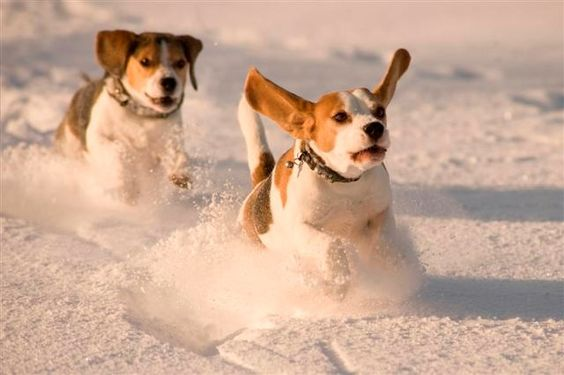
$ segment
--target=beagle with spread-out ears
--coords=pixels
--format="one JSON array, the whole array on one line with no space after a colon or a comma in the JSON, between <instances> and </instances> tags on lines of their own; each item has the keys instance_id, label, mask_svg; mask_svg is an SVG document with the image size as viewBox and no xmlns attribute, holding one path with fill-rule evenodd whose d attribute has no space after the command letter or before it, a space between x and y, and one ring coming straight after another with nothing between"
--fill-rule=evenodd
<instances>
[{"instance_id":1,"label":"beagle with spread-out ears","mask_svg":"<svg viewBox=\"0 0 564 375\"><path fill-rule=\"evenodd\" d=\"M162 170L170 181L182 188L187 188L190 183L187 164L187 157L183 147L181 108L184 97L185 84L189 78L194 89L198 89L195 74L195 62L202 48L202 42L192 36L150 32L138 34L124 30L100 31L96 38L96 54L99 63L105 71L104 77L98 80L90 81L75 94L68 110L55 135L55 147L66 156L83 158L103 174L103 183L109 188L118 192L126 202L135 203L139 194L139 185L137 177L140 173Z\"/></svg>"},{"instance_id":2,"label":"beagle with spread-out ears","mask_svg":"<svg viewBox=\"0 0 564 375\"><path fill-rule=\"evenodd\" d=\"M238 112L239 121L245 139L253 189L244 202L239 214L239 223L248 237L270 250L284 252L297 259L309 274L314 271L330 293L343 297L351 282L351 256L365 266L390 268L408 258L396 245L396 227L391 207L392 197L389 176L383 162L390 145L390 137L387 124L386 109L394 94L397 82L410 65L410 54L404 49L399 49L395 53L384 78L373 90L362 88L324 94L316 103L306 100L282 88L264 77L254 67L249 70ZM270 118L295 139L293 146L275 163L266 140L263 125L257 112Z\"/></svg>"}]
</instances>

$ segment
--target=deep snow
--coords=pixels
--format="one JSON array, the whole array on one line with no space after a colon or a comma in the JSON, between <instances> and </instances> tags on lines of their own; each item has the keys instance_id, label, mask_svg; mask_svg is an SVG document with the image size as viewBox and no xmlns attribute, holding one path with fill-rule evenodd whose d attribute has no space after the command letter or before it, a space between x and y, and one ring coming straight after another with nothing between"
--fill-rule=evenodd
<instances>
[{"instance_id":1,"label":"deep snow","mask_svg":"<svg viewBox=\"0 0 564 375\"><path fill-rule=\"evenodd\" d=\"M1 370L5 373L55 372L230 373L562 373L564 318L564 76L563 3L473 4L231 4L122 2L118 3L59 1L2 1L0 82L1 188ZM243 140L235 120L236 107L247 68L252 65L290 90L312 99L328 91L376 84L392 51L400 46L409 49L414 59L389 110L392 145L386 164L391 173L398 218L428 271L418 295L403 300L404 288L388 289L394 278L361 283L344 302L331 301L306 284L288 261L254 249L239 236L234 224L237 208L249 187ZM186 127L186 148L193 159L196 181L194 191L181 194L165 183L157 183L137 208L113 201L98 188L97 181L77 162L60 159L51 152L51 137L80 81L79 72L98 75L92 48L96 30L121 27L138 31L151 30L190 33L204 40L204 49L196 68L201 91L189 91L183 110ZM289 146L289 138L270 123L267 136L277 155Z\"/></svg>"}]
</instances>

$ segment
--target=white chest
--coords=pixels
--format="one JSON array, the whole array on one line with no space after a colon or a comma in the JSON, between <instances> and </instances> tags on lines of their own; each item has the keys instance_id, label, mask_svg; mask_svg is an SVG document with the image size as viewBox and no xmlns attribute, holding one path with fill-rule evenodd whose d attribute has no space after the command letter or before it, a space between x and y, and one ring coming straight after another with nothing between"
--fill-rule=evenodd
<instances>
[{"instance_id":1,"label":"white chest","mask_svg":"<svg viewBox=\"0 0 564 375\"><path fill-rule=\"evenodd\" d=\"M104 91L93 106L91 114L90 123L87 132L87 140L94 140L99 137L117 141L133 149L143 149L159 147L166 141L168 135L181 125L181 121L179 113L173 115L167 118L160 119L150 118L143 118L132 114L122 107Z\"/></svg>"},{"instance_id":2,"label":"white chest","mask_svg":"<svg viewBox=\"0 0 564 375\"><path fill-rule=\"evenodd\" d=\"M301 173L299 177L295 176L289 187L288 211L290 215L300 219L316 228L329 232L348 237L365 227L367 222L384 211L390 206L392 198L388 174L381 165L367 172L359 181L351 183L329 183L316 176L308 170Z\"/></svg>"}]
</instances>

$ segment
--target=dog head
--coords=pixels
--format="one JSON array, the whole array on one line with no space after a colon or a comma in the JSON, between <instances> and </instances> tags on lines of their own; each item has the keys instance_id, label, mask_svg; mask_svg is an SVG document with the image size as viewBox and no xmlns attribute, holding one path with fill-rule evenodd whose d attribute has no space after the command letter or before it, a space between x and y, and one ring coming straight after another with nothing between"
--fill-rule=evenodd
<instances>
[{"instance_id":1,"label":"dog head","mask_svg":"<svg viewBox=\"0 0 564 375\"><path fill-rule=\"evenodd\" d=\"M203 46L201 41L189 35L176 36L171 34L159 33L146 33L136 34L122 29L112 31L102 31L97 34L96 43L96 52L99 63L110 75L120 79L125 88L138 103L162 113L167 113L176 108L182 97L188 74L192 85L197 90L197 83L194 71L195 62Z\"/></svg>"},{"instance_id":2,"label":"dog head","mask_svg":"<svg viewBox=\"0 0 564 375\"><path fill-rule=\"evenodd\" d=\"M254 67L249 71L245 86L245 96L253 109L270 118L296 139L307 140L316 153L320 155L329 167L346 177L353 178L381 163L390 144L390 139L387 127L386 109L394 94L397 82L410 65L410 54L404 49L399 49L395 53L386 73L380 83L371 91L365 88L359 88L346 91L329 93L323 96L315 103L304 99L282 88L265 78Z\"/></svg>"}]
</instances>

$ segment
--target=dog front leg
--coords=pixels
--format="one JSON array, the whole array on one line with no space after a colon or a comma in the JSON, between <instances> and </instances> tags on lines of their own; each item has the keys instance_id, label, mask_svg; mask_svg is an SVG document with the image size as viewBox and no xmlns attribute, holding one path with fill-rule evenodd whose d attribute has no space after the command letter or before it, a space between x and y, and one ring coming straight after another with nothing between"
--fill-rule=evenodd
<instances>
[{"instance_id":1,"label":"dog front leg","mask_svg":"<svg viewBox=\"0 0 564 375\"><path fill-rule=\"evenodd\" d=\"M176 154L174 166L168 170L167 169L167 174L170 181L180 188L186 189L191 188L192 180L188 172L187 162L188 158L184 151L181 150Z\"/></svg>"},{"instance_id":2,"label":"dog front leg","mask_svg":"<svg viewBox=\"0 0 564 375\"><path fill-rule=\"evenodd\" d=\"M98 137L92 138L88 145L88 150L86 157L96 176L103 188L118 194L119 198L129 204L136 204L140 193L138 183L136 179L134 167L135 163L134 159L134 155L127 151L127 147L121 143L99 135Z\"/></svg>"},{"instance_id":3,"label":"dog front leg","mask_svg":"<svg viewBox=\"0 0 564 375\"><path fill-rule=\"evenodd\" d=\"M374 267L393 270L403 267L404 265L413 261L413 245L407 233L398 230L393 213L391 208L388 208L378 217L372 220L372 227L369 228L371 237L367 251L364 252L367 257L368 263Z\"/></svg>"},{"instance_id":4,"label":"dog front leg","mask_svg":"<svg viewBox=\"0 0 564 375\"><path fill-rule=\"evenodd\" d=\"M295 245L298 256L313 264L315 269L321 272L321 277L323 286L327 294L339 299L344 298L348 290L351 279L351 273L347 253L347 247L344 242L321 231L308 224L304 223L293 229L295 234L294 238L299 241Z\"/></svg>"},{"instance_id":5,"label":"dog front leg","mask_svg":"<svg viewBox=\"0 0 564 375\"><path fill-rule=\"evenodd\" d=\"M176 130L165 140L164 149L162 153L161 160L162 165L170 181L177 186L185 189L190 188L192 182L188 172L188 157L182 145L181 132L180 130Z\"/></svg>"}]
</instances>

